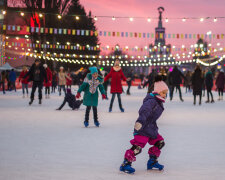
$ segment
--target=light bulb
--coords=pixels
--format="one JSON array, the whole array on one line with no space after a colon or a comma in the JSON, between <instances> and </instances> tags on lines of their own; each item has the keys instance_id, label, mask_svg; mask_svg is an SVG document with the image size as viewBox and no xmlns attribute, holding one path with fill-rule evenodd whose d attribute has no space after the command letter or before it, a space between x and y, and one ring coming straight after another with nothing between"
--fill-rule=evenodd
<instances>
[{"instance_id":1,"label":"light bulb","mask_svg":"<svg viewBox=\"0 0 225 180\"><path fill-rule=\"evenodd\" d=\"M113 16L112 19L114 21L117 19Z\"/></svg>"}]
</instances>

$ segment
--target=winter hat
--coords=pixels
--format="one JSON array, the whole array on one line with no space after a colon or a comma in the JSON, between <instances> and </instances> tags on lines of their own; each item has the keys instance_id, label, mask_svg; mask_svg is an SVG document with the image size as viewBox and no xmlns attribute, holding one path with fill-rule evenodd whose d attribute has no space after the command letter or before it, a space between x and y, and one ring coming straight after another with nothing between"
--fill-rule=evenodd
<instances>
[{"instance_id":1,"label":"winter hat","mask_svg":"<svg viewBox=\"0 0 225 180\"><path fill-rule=\"evenodd\" d=\"M43 64L43 67L46 68L48 67L47 64Z\"/></svg>"},{"instance_id":2,"label":"winter hat","mask_svg":"<svg viewBox=\"0 0 225 180\"><path fill-rule=\"evenodd\" d=\"M224 71L221 67L220 72L224 72Z\"/></svg>"},{"instance_id":3,"label":"winter hat","mask_svg":"<svg viewBox=\"0 0 225 180\"><path fill-rule=\"evenodd\" d=\"M168 90L168 88L167 84L163 81L157 81L159 82L155 82L154 85L154 92L160 93L161 91Z\"/></svg>"},{"instance_id":4,"label":"winter hat","mask_svg":"<svg viewBox=\"0 0 225 180\"><path fill-rule=\"evenodd\" d=\"M62 67L61 65L60 69L64 69L63 65Z\"/></svg>"},{"instance_id":5,"label":"winter hat","mask_svg":"<svg viewBox=\"0 0 225 180\"><path fill-rule=\"evenodd\" d=\"M71 89L67 88L67 93L71 93Z\"/></svg>"},{"instance_id":6,"label":"winter hat","mask_svg":"<svg viewBox=\"0 0 225 180\"><path fill-rule=\"evenodd\" d=\"M89 69L91 73L91 74L98 73L97 67L90 67Z\"/></svg>"}]
</instances>

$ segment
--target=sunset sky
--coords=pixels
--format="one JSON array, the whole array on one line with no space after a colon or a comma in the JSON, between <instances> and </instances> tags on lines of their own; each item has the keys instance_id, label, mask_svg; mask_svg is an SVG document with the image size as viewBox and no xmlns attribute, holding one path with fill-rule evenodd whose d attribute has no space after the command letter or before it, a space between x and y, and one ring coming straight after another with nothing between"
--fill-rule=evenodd
<instances>
[{"instance_id":1,"label":"sunset sky","mask_svg":"<svg viewBox=\"0 0 225 180\"><path fill-rule=\"evenodd\" d=\"M85 7L86 12L92 11L93 16L103 16L140 17L146 17L146 19L134 19L133 23L126 19L117 19L113 22L111 18L98 18L96 25L98 30L105 31L135 32L145 32L154 33L158 23L158 19L152 19L150 23L147 21L147 17L154 18L158 18L158 7L162 6L166 9L163 14L163 18L168 18L170 22L166 23L163 20L163 25L166 29L166 33L185 33L189 34L194 33L204 34L210 30L214 34L224 33L225 29L225 19L219 19L216 23L211 19L205 20L203 23L198 20L202 17L225 17L225 11L224 13L225 4L225 0L93 0L80 0L81 4ZM140 47L153 43L154 39L140 38L105 37L101 36L99 41L103 45L108 45L113 46L118 43L123 47L127 45L131 47L136 45ZM187 39L179 40L181 39L167 39L166 42L176 46L184 45L189 48L191 44L196 43L196 39L187 40ZM214 47L219 41L222 47L224 47L225 38L219 40L215 39L211 40ZM191 19L184 22L180 19L171 20L170 18L182 18L185 17L187 18L192 17L198 17L199 19Z\"/></svg>"}]
</instances>

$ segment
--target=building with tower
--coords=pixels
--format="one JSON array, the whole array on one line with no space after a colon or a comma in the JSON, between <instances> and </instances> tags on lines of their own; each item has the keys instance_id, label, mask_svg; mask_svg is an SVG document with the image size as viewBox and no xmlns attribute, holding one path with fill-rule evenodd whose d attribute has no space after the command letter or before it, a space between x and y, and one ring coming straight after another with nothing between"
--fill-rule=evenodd
<instances>
[{"instance_id":1,"label":"building with tower","mask_svg":"<svg viewBox=\"0 0 225 180\"><path fill-rule=\"evenodd\" d=\"M158 27L155 28L155 40L154 44L150 44L149 47L149 60L151 63L153 67L170 66L175 64L174 58L172 57L171 50L171 46L170 44L166 44L165 37L165 28L163 27L162 20L162 13L164 12L164 8L163 7L159 7L158 9L159 15Z\"/></svg>"}]
</instances>

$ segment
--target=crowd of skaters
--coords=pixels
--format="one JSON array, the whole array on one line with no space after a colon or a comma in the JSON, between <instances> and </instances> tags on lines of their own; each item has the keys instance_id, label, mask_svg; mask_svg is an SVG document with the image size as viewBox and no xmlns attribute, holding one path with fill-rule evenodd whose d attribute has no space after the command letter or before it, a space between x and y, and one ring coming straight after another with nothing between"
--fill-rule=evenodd
<instances>
[{"instance_id":1,"label":"crowd of skaters","mask_svg":"<svg viewBox=\"0 0 225 180\"><path fill-rule=\"evenodd\" d=\"M199 105L201 105L202 101L202 97L204 97L206 93L207 94L207 98L206 103L213 103L215 102L213 96L212 91L215 81L215 86L219 96L218 101L223 100L223 94L225 82L225 77L223 69L221 69L213 73L210 68L207 68L203 70L200 65L196 65L196 66L193 72L189 71L182 73L177 66L174 66L173 70L169 71L168 69L162 68L157 72L157 70L152 68L152 72L145 78L145 76L142 81L143 88L147 86L148 84L148 92L152 92L153 88L154 81L158 78L160 78L168 85L169 89L169 97L171 102L173 100L174 90L178 91L180 100L183 102L181 87L181 86L185 87L186 91L186 93L190 92L194 93L193 94L194 99L193 104L196 105L196 97L199 96Z\"/></svg>"},{"instance_id":2,"label":"crowd of skaters","mask_svg":"<svg viewBox=\"0 0 225 180\"><path fill-rule=\"evenodd\" d=\"M199 97L199 106L202 102L202 97L207 96L206 103L215 103L214 98L212 93L212 89L215 81L216 89L218 92L219 100L223 100L223 95L225 79L224 73L222 69L212 73L209 67L203 70L198 64L193 72L189 71L182 73L177 66L174 66L172 72L165 68L157 69L152 69L151 73L146 76L143 74L138 75L138 78L141 79L141 83L140 88L144 88L148 86L148 93L152 92L154 82L157 78L161 78L169 87L169 98L172 102L174 94L174 91L178 91L180 100L183 102L184 100L182 96L181 86L185 87L186 93L191 92L193 93L194 105L196 104L196 97ZM45 97L50 99L50 94L54 93L58 90L59 95L66 94L66 89L71 87L74 84L81 86L85 78L90 71L91 70L83 68L72 74L69 70L65 71L64 67L60 67L58 72L49 68L47 64L42 65L40 61L37 58L31 68L24 67L18 78L22 85L23 98L29 95L28 86L29 82L32 81L32 88L30 98L30 105L33 102L36 89L38 89L38 97L40 105L41 103L43 86L45 90ZM117 96L121 112L124 112L121 99L121 95L124 91L122 84L122 80L127 82L127 86L126 95L131 95L130 90L132 83L136 77L133 68L127 72L125 77L120 64L119 60L116 60L114 65L109 72L104 70L100 71L98 68L98 74L104 78L103 85L105 91L106 99L108 99L108 95L107 93L108 87L111 83L111 89L110 93L112 94L109 107L109 112L112 112L113 105L115 97ZM2 71L0 74L0 84L2 87L2 91L5 95L6 90L5 86L5 82L7 82L7 90L9 91L16 90L16 73L13 68L11 71ZM37 71L39 76L35 75Z\"/></svg>"}]
</instances>

